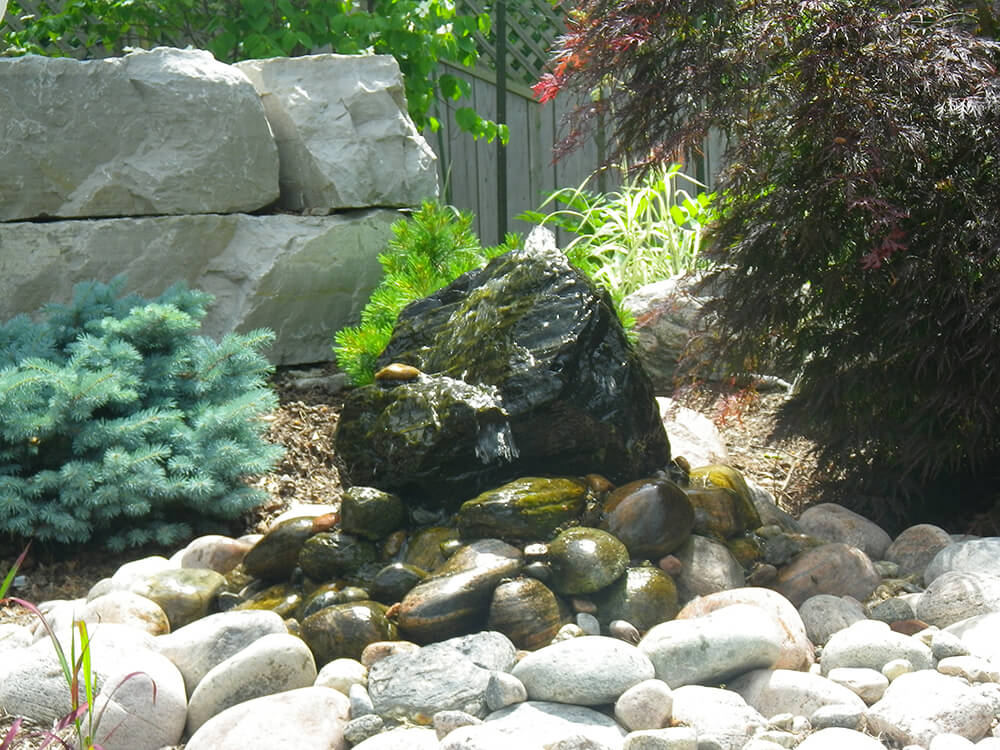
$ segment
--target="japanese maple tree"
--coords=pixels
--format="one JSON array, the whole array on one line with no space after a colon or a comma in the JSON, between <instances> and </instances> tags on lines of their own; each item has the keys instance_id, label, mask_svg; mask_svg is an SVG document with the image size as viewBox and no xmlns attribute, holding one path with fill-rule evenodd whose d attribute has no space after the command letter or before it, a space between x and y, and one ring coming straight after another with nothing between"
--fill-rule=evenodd
<instances>
[{"instance_id":1,"label":"japanese maple tree","mask_svg":"<svg viewBox=\"0 0 1000 750\"><path fill-rule=\"evenodd\" d=\"M801 373L799 389L784 411L784 424L805 430L820 441L826 464L863 508L912 516L920 502L946 498L937 508L945 512L996 502L1000 444L1000 100L993 6L937 0L849 2L845 0L584 0L576 4L567 32L554 49L551 70L534 88L542 100L566 88L591 95L572 115L562 149L572 149L601 118L614 124L616 143L639 167L697 150L712 127L728 136L720 182L720 214L709 243L726 293L709 306L724 355L736 371ZM905 503L871 502L871 497L902 498Z\"/></svg>"}]
</instances>

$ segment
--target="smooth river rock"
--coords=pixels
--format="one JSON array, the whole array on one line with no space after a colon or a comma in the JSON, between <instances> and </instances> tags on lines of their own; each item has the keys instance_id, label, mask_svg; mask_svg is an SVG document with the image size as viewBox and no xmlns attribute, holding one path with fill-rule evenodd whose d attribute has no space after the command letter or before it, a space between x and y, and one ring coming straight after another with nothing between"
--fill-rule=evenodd
<instances>
[{"instance_id":1,"label":"smooth river rock","mask_svg":"<svg viewBox=\"0 0 1000 750\"><path fill-rule=\"evenodd\" d=\"M657 677L673 688L685 685L703 683L716 684L754 669L773 667L782 654L784 634L773 617L758 607L745 604L734 604L699 617L662 623L652 628L638 644L638 648L652 661Z\"/></svg>"},{"instance_id":2,"label":"smooth river rock","mask_svg":"<svg viewBox=\"0 0 1000 750\"><path fill-rule=\"evenodd\" d=\"M849 595L860 601L866 599L875 589L882 579L866 554L857 548L839 542L822 545L802 553L780 571L777 580L771 585L797 607L807 599L818 594Z\"/></svg>"},{"instance_id":3,"label":"smooth river rock","mask_svg":"<svg viewBox=\"0 0 1000 750\"><path fill-rule=\"evenodd\" d=\"M419 643L427 643L478 630L485 624L493 591L503 578L515 577L524 563L520 550L497 539L476 540L462 547L429 577L412 589L401 602L398 617L399 628L404 636Z\"/></svg>"},{"instance_id":4,"label":"smooth river rock","mask_svg":"<svg viewBox=\"0 0 1000 750\"><path fill-rule=\"evenodd\" d=\"M529 700L551 701L578 705L593 706L614 703L627 689L654 676L654 668L649 658L637 648L620 640L603 636L585 636L554 643L527 655L516 664L512 672L525 686Z\"/></svg>"}]
</instances>

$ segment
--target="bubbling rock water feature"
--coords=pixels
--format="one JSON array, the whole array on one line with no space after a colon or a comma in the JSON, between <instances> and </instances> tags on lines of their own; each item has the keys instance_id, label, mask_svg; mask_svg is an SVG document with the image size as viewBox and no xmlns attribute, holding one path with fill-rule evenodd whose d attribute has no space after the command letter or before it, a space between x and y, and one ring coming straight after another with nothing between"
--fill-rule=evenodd
<instances>
[{"instance_id":1,"label":"bubbling rock water feature","mask_svg":"<svg viewBox=\"0 0 1000 750\"><path fill-rule=\"evenodd\" d=\"M422 374L409 380L382 379L348 394L337 431L336 447L352 482L399 493L409 502L451 510L474 495L520 477L604 475L614 483L623 483L668 468L670 447L661 423L652 385L625 335L608 296L571 267L558 249L529 248L508 253L456 279L452 284L404 309L378 364L411 367Z\"/></svg>"}]
</instances>

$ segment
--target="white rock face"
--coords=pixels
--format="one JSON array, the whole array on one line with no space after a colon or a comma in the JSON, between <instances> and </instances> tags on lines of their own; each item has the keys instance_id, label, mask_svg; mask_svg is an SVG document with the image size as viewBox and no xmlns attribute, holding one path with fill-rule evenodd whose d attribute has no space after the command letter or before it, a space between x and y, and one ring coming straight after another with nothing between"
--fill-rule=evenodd
<instances>
[{"instance_id":1,"label":"white rock face","mask_svg":"<svg viewBox=\"0 0 1000 750\"><path fill-rule=\"evenodd\" d=\"M650 629L638 645L639 650L648 656L655 669L656 677L673 688L689 684L721 682L754 669L772 667L781 656L784 635L774 618L758 607L745 604L734 604L701 617L663 622Z\"/></svg>"},{"instance_id":2,"label":"white rock face","mask_svg":"<svg viewBox=\"0 0 1000 750\"><path fill-rule=\"evenodd\" d=\"M946 733L958 734L974 742L984 737L989 731L993 714L992 704L975 689L960 679L943 675L933 670L923 670L900 676L889 685L882 699L870 708L867 715L868 728L874 733L881 732L900 744L916 744L927 748L935 735Z\"/></svg>"},{"instance_id":3,"label":"white rock face","mask_svg":"<svg viewBox=\"0 0 1000 750\"><path fill-rule=\"evenodd\" d=\"M0 245L3 249L2 271L4 294L0 295L0 320L40 308L45 303L70 301L74 282L85 279L109 279L120 273L127 275L127 290L153 298L179 279L216 297L203 323L202 332L216 339L233 330L247 331L266 326L276 332L276 342L265 354L276 364L331 360L332 332L359 319L360 312L382 274L376 258L391 237L390 225L401 216L394 210L378 209L330 216L252 216L243 214L27 223L0 224Z\"/></svg>"},{"instance_id":4,"label":"white rock face","mask_svg":"<svg viewBox=\"0 0 1000 750\"><path fill-rule=\"evenodd\" d=\"M0 222L39 217L93 217L252 211L272 203L278 196L278 153L260 100L246 76L203 51L160 48L150 51L137 51L120 58L82 61L31 55L0 60L0 161L4 166L4 178L0 182Z\"/></svg>"},{"instance_id":5,"label":"white rock face","mask_svg":"<svg viewBox=\"0 0 1000 750\"><path fill-rule=\"evenodd\" d=\"M390 55L356 56L324 54L301 57L243 61L234 66L248 77L261 96L277 144L280 160L281 206L294 210L415 206L438 195L436 157L408 117L402 77L396 60Z\"/></svg>"}]
</instances>

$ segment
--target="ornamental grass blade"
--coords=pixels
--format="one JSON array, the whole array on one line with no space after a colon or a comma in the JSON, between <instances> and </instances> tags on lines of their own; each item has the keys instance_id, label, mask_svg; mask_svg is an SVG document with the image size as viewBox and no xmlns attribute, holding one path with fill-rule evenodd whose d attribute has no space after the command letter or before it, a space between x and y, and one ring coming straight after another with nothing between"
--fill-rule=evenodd
<instances>
[{"instance_id":1,"label":"ornamental grass blade","mask_svg":"<svg viewBox=\"0 0 1000 750\"><path fill-rule=\"evenodd\" d=\"M0 750L9 750L19 731L20 727L23 722L23 718L18 717L13 722L7 733L5 735L2 742L0 742Z\"/></svg>"},{"instance_id":2,"label":"ornamental grass blade","mask_svg":"<svg viewBox=\"0 0 1000 750\"><path fill-rule=\"evenodd\" d=\"M18 571L26 558L31 545L30 541L20 554L11 567L0 586L0 600L3 600L12 583ZM0 746L0 750L3 750L3 746Z\"/></svg>"}]
</instances>

